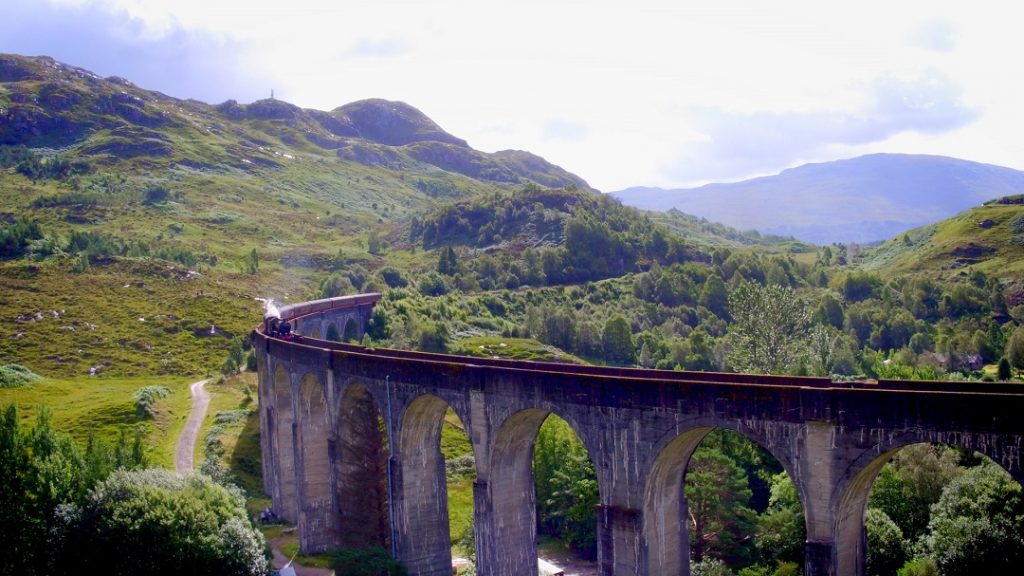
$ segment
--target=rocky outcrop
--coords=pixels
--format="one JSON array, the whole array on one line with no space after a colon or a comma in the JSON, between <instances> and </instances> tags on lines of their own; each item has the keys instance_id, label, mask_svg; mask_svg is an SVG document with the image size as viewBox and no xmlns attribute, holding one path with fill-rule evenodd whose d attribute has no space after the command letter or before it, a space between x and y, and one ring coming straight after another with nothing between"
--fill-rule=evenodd
<instances>
[{"instance_id":1,"label":"rocky outcrop","mask_svg":"<svg viewBox=\"0 0 1024 576\"><path fill-rule=\"evenodd\" d=\"M37 71L38 66L31 60L22 57L11 55L0 55L0 82L14 82L26 80L39 79L42 75Z\"/></svg>"},{"instance_id":2,"label":"rocky outcrop","mask_svg":"<svg viewBox=\"0 0 1024 576\"><path fill-rule=\"evenodd\" d=\"M419 110L405 103L380 99L371 99L354 102L335 109L330 113L338 120L353 127L359 137L383 144L394 146L400 146L416 142L430 141L446 143L468 148L466 141L447 133Z\"/></svg>"}]
</instances>

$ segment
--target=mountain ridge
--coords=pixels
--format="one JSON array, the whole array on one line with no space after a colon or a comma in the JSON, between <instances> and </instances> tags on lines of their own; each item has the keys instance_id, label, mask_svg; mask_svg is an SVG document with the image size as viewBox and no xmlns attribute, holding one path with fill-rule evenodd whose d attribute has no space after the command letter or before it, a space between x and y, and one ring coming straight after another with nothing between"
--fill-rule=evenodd
<instances>
[{"instance_id":1,"label":"mountain ridge","mask_svg":"<svg viewBox=\"0 0 1024 576\"><path fill-rule=\"evenodd\" d=\"M740 229L756 229L763 233L793 236L801 240L822 244L833 242L873 242L885 240L911 228L944 219L989 200L1024 191L1024 172L1000 166L934 155L879 153L828 162L808 164L785 170L776 175L759 177L734 183L713 183L694 188L669 190L646 187L635 187L611 193L625 203L642 209L663 210L674 208Z\"/></svg>"},{"instance_id":2,"label":"mountain ridge","mask_svg":"<svg viewBox=\"0 0 1024 576\"><path fill-rule=\"evenodd\" d=\"M491 154L472 149L465 140L449 134L421 111L404 102L370 99L348 103L328 111L308 109L271 97L243 105L232 99L213 105L193 100L181 100L137 86L118 76L102 78L88 70L58 62L51 58L0 54L0 145L23 145L33 148L56 148L93 156L104 155L120 159L144 156L165 160L167 164L209 168L224 164L247 170L255 164L267 168L278 168L280 158L267 157L264 150L276 140L289 147L336 154L339 161L392 170L443 171L488 183L521 184L531 181L546 186L572 185L591 190L587 181L535 155L527 162L501 153ZM191 141L220 140L211 148L199 150L172 137L169 131Z\"/></svg>"}]
</instances>

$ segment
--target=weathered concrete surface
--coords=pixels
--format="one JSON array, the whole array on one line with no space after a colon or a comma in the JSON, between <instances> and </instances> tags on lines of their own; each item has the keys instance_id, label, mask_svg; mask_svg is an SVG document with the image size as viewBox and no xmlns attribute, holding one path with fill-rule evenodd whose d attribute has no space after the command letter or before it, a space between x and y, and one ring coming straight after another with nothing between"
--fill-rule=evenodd
<instances>
[{"instance_id":1,"label":"weathered concrete surface","mask_svg":"<svg viewBox=\"0 0 1024 576\"><path fill-rule=\"evenodd\" d=\"M537 574L532 459L538 427L553 412L571 424L591 454L599 482L600 504L594 515L598 529L599 569L602 576L688 574L689 547L682 481L691 453L710 430L721 426L756 441L778 459L794 481L804 505L808 533L806 575L861 576L864 572L863 518L868 492L880 467L897 449L913 443L932 442L963 446L986 454L1021 480L1020 448L1024 430L1024 385L904 382L833 384L826 379L614 369L467 358L368 348L308 339L290 343L257 335L265 484L278 512L300 523L302 548L307 551L372 542L389 545L414 574L450 574L450 560L444 463L438 448L444 412L449 406L465 425L477 463L474 509L479 574L510 576ZM368 318L372 302L347 306L363 306L360 318ZM312 314L338 316L322 306ZM299 318L298 326L323 326Z\"/></svg>"}]
</instances>

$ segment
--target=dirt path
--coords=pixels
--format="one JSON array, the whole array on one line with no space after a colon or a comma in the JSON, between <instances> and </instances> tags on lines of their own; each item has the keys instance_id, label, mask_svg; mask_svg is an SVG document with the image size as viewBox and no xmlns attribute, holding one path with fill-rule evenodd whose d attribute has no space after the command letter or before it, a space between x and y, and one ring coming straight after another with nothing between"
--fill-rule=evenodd
<instances>
[{"instance_id":1,"label":"dirt path","mask_svg":"<svg viewBox=\"0 0 1024 576\"><path fill-rule=\"evenodd\" d=\"M190 388L192 396L192 405L187 422L179 437L176 450L175 465L178 474L186 474L193 470L193 458L200 428L205 418L211 397L204 387L208 380L202 380L192 384Z\"/></svg>"},{"instance_id":2,"label":"dirt path","mask_svg":"<svg viewBox=\"0 0 1024 576\"><path fill-rule=\"evenodd\" d=\"M310 567L302 566L292 562L292 568L294 568L297 576L334 576L334 571L330 569ZM285 566L289 560L280 550L280 542L270 539L273 554L272 565L274 569L279 569Z\"/></svg>"}]
</instances>

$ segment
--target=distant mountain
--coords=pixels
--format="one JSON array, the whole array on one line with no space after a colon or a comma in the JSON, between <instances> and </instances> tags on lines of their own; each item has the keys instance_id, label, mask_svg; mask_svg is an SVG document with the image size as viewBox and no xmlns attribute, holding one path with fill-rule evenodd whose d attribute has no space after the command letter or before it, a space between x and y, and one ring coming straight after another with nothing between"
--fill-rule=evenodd
<instances>
[{"instance_id":1,"label":"distant mountain","mask_svg":"<svg viewBox=\"0 0 1024 576\"><path fill-rule=\"evenodd\" d=\"M848 242L868 243L884 240L911 228L944 219L991 199L1024 192L1024 172L1002 167L940 156L889 154L874 154L845 160L806 165L784 171L777 175L726 184L712 184L690 189L631 188L611 193L626 204L645 209L663 211L673 208L742 230L755 229L763 233L790 236L813 243Z\"/></svg>"}]
</instances>

